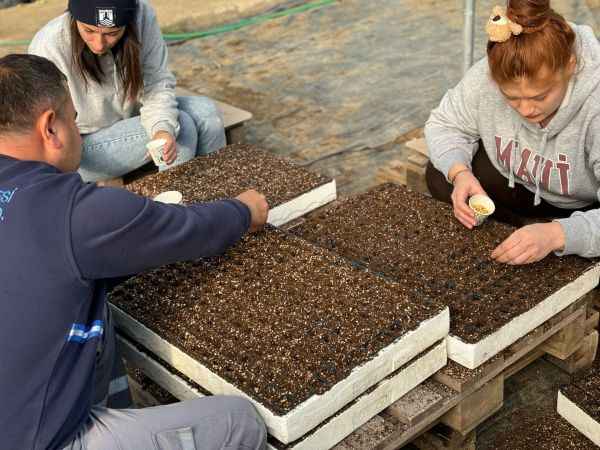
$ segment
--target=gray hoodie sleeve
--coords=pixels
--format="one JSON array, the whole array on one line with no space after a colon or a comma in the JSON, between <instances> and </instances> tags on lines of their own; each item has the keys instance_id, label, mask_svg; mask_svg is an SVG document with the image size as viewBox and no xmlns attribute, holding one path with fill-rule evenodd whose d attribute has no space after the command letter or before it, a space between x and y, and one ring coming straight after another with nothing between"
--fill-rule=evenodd
<instances>
[{"instance_id":1,"label":"gray hoodie sleeve","mask_svg":"<svg viewBox=\"0 0 600 450\"><path fill-rule=\"evenodd\" d=\"M555 252L559 256L574 254L586 257L596 257L600 256L600 209L593 209L585 212L575 212L568 218L555 220L561 224L565 233L565 245L562 252ZM589 149L588 164L593 169L596 179L600 181L600 117L596 117L591 120L587 130L586 143L586 148ZM600 188L597 193L597 200L600 200Z\"/></svg>"},{"instance_id":2,"label":"gray hoodie sleeve","mask_svg":"<svg viewBox=\"0 0 600 450\"><path fill-rule=\"evenodd\" d=\"M176 79L168 68L168 51L159 26L154 10L145 2L140 2L140 13L139 30L142 46L141 53L144 82L144 90L141 100L142 105L140 109L141 121L144 128L151 137L158 131L166 131L177 137L179 132L178 107L175 92Z\"/></svg>"},{"instance_id":3,"label":"gray hoodie sleeve","mask_svg":"<svg viewBox=\"0 0 600 450\"><path fill-rule=\"evenodd\" d=\"M473 156L477 149L480 136L476 119L479 105L479 95L487 76L487 59L484 58L473 66L457 86L449 90L444 96L439 106L432 111L424 130L432 165L447 177L450 169L455 163L462 163L470 168Z\"/></svg>"}]
</instances>

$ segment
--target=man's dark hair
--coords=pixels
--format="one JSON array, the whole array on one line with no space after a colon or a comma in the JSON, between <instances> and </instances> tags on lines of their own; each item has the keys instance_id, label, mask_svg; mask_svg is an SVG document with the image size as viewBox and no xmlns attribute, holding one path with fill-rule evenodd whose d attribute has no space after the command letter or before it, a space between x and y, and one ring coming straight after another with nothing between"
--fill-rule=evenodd
<instances>
[{"instance_id":1,"label":"man's dark hair","mask_svg":"<svg viewBox=\"0 0 600 450\"><path fill-rule=\"evenodd\" d=\"M33 128L40 114L47 109L52 109L60 114L68 97L68 90L67 79L57 67L50 61L40 56L21 54L10 54L0 59L0 134L27 132Z\"/></svg>"}]
</instances>

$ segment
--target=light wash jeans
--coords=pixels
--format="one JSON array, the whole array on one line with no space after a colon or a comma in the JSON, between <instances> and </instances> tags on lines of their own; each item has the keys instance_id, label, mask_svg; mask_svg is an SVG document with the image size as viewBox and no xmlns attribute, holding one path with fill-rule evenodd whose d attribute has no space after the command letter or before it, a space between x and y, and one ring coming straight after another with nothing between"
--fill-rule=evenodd
<instances>
[{"instance_id":1,"label":"light wash jeans","mask_svg":"<svg viewBox=\"0 0 600 450\"><path fill-rule=\"evenodd\" d=\"M84 181L98 181L122 176L140 167L151 160L145 147L150 138L141 124L140 116L122 120L111 126L90 134L83 135L82 158L79 172ZM226 143L222 115L212 100L206 97L197 96L193 97L177 97L179 112L180 131L177 140L177 157L173 164L159 167L159 170L165 170L190 160L196 156L210 153L224 147Z\"/></svg>"}]
</instances>

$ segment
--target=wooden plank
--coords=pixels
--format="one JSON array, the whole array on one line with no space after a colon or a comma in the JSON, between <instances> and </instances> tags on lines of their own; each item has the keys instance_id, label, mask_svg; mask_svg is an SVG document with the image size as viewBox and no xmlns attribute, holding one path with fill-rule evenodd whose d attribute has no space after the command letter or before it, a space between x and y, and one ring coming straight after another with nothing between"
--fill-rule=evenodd
<instances>
[{"instance_id":1,"label":"wooden plank","mask_svg":"<svg viewBox=\"0 0 600 450\"><path fill-rule=\"evenodd\" d=\"M563 360L570 356L579 348L584 337L586 317L585 312L582 312L572 323L565 327L542 345L541 350L559 359Z\"/></svg>"},{"instance_id":2,"label":"wooden plank","mask_svg":"<svg viewBox=\"0 0 600 450\"><path fill-rule=\"evenodd\" d=\"M405 145L412 150L413 150L424 156L428 159L429 159L429 154L427 144L425 139L423 138L415 138L406 142Z\"/></svg>"},{"instance_id":3,"label":"wooden plank","mask_svg":"<svg viewBox=\"0 0 600 450\"><path fill-rule=\"evenodd\" d=\"M476 450L476 435L475 431L470 432L467 436L463 436L456 432L455 431L457 437L445 438L431 431L427 431L422 435L417 438L411 443L416 447L422 450Z\"/></svg>"},{"instance_id":4,"label":"wooden plank","mask_svg":"<svg viewBox=\"0 0 600 450\"><path fill-rule=\"evenodd\" d=\"M406 185L406 167L405 163L400 160L392 160L384 167L378 170L376 174L375 179L378 184L381 184L389 182L404 185Z\"/></svg>"},{"instance_id":5,"label":"wooden plank","mask_svg":"<svg viewBox=\"0 0 600 450\"><path fill-rule=\"evenodd\" d=\"M442 423L463 434L467 434L486 419L501 408L503 404L504 384L504 375L501 374L465 398L456 406L441 418Z\"/></svg>"},{"instance_id":6,"label":"wooden plank","mask_svg":"<svg viewBox=\"0 0 600 450\"><path fill-rule=\"evenodd\" d=\"M253 115L248 111L242 109L221 101L213 99L217 107L221 112L223 116L224 127L226 130L237 127L252 119ZM201 94L179 86L176 89L176 96L197 96Z\"/></svg>"},{"instance_id":7,"label":"wooden plank","mask_svg":"<svg viewBox=\"0 0 600 450\"><path fill-rule=\"evenodd\" d=\"M475 369L467 369L455 362L449 360L446 367L436 373L433 378L437 381L447 386L455 391L460 392L471 391L481 385L481 380L485 379L490 375L494 376L503 370L506 366L504 355L500 354Z\"/></svg>"},{"instance_id":8,"label":"wooden plank","mask_svg":"<svg viewBox=\"0 0 600 450\"><path fill-rule=\"evenodd\" d=\"M432 411L437 408L443 403L444 399L442 394L430 388L426 382L418 386L412 390L385 410L387 413L396 418L401 422L409 427L411 427L425 418Z\"/></svg>"},{"instance_id":9,"label":"wooden plank","mask_svg":"<svg viewBox=\"0 0 600 450\"><path fill-rule=\"evenodd\" d=\"M226 103L216 100L215 99L215 103L223 115L225 129L229 129L240 125L252 119L253 115L250 112Z\"/></svg>"},{"instance_id":10,"label":"wooden plank","mask_svg":"<svg viewBox=\"0 0 600 450\"><path fill-rule=\"evenodd\" d=\"M594 329L586 335L580 347L570 356L564 360L561 360L550 355L546 355L546 359L550 362L571 375L577 372L591 367L596 357L598 345L599 335L598 331Z\"/></svg>"},{"instance_id":11,"label":"wooden plank","mask_svg":"<svg viewBox=\"0 0 600 450\"><path fill-rule=\"evenodd\" d=\"M518 361L511 365L510 367L506 368L504 373L505 379L507 379L514 375L541 357L545 355L544 351L540 349L535 349L525 356Z\"/></svg>"},{"instance_id":12,"label":"wooden plank","mask_svg":"<svg viewBox=\"0 0 600 450\"><path fill-rule=\"evenodd\" d=\"M600 320L600 312L590 307L587 311L587 315L586 319L585 328L586 334L593 330L598 329L598 327Z\"/></svg>"},{"instance_id":13,"label":"wooden plank","mask_svg":"<svg viewBox=\"0 0 600 450\"><path fill-rule=\"evenodd\" d=\"M420 168L425 168L427 165L429 161L428 157L416 152L414 152L408 156L408 163Z\"/></svg>"},{"instance_id":14,"label":"wooden plank","mask_svg":"<svg viewBox=\"0 0 600 450\"><path fill-rule=\"evenodd\" d=\"M404 168L401 170L389 168L381 168L376 175L376 183L379 184L389 183L393 183L405 186L407 182L406 175L406 169Z\"/></svg>"}]
</instances>

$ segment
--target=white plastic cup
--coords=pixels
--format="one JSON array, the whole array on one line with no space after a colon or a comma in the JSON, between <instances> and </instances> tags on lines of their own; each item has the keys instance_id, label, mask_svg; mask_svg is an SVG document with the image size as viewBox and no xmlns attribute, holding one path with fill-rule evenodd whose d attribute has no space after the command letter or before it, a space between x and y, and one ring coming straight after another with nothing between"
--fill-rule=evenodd
<instances>
[{"instance_id":1,"label":"white plastic cup","mask_svg":"<svg viewBox=\"0 0 600 450\"><path fill-rule=\"evenodd\" d=\"M156 139L151 141L146 144L146 148L156 166L164 166L166 163L163 156L163 151L167 141L164 139Z\"/></svg>"},{"instance_id":2,"label":"white plastic cup","mask_svg":"<svg viewBox=\"0 0 600 450\"><path fill-rule=\"evenodd\" d=\"M473 211L475 215L476 222L476 226L481 225L488 217L494 213L495 209L495 204L490 198L485 195L478 194L469 198L469 206Z\"/></svg>"},{"instance_id":3,"label":"white plastic cup","mask_svg":"<svg viewBox=\"0 0 600 450\"><path fill-rule=\"evenodd\" d=\"M182 193L178 191L166 191L159 194L153 198L153 200L159 202L167 204L181 204L183 199Z\"/></svg>"}]
</instances>

